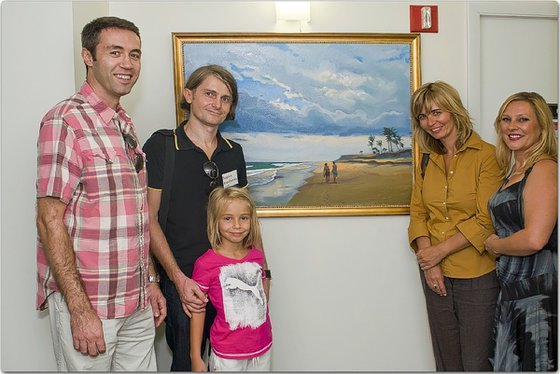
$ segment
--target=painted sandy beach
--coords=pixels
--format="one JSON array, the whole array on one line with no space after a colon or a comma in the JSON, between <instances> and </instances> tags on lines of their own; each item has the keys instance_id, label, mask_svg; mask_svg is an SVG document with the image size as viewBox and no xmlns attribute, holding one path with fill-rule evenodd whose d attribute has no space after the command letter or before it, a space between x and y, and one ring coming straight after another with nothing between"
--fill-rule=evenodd
<instances>
[{"instance_id":1,"label":"painted sandy beach","mask_svg":"<svg viewBox=\"0 0 560 374\"><path fill-rule=\"evenodd\" d=\"M322 175L322 169L324 162L319 162L284 164L278 163L279 168L273 172L269 169L268 173L276 173L275 178L267 183L260 185L253 185L257 179L251 177L249 170L250 191L258 206L281 207L334 207L395 206L405 206L409 204L411 189L411 159L409 153L403 157L376 159L371 155L358 155L337 160L338 170L337 183L326 183ZM328 161L330 167L333 163Z\"/></svg>"}]
</instances>

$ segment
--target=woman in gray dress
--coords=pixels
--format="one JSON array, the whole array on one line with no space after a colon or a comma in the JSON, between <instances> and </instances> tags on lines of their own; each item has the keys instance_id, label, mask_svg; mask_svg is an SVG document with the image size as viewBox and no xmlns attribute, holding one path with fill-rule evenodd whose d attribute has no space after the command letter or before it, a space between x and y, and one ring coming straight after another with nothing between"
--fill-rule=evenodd
<instances>
[{"instance_id":1,"label":"woman in gray dress","mask_svg":"<svg viewBox=\"0 0 560 374\"><path fill-rule=\"evenodd\" d=\"M498 300L494 332L494 351L490 358L495 371L557 371L557 232L558 200L557 141L551 112L546 102L539 94L531 92L520 92L510 96L502 105L494 124L498 135L496 152L498 161L503 171L504 183L489 201L489 209L497 235L491 235L485 242L486 249L497 257L496 270L501 289Z\"/></svg>"}]
</instances>

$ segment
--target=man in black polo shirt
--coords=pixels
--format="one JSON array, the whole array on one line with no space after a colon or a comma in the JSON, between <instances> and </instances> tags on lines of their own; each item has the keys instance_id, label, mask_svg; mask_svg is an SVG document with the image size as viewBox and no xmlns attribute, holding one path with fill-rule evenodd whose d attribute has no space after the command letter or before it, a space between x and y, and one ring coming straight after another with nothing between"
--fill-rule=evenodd
<instances>
[{"instance_id":1,"label":"man in black polo shirt","mask_svg":"<svg viewBox=\"0 0 560 374\"><path fill-rule=\"evenodd\" d=\"M210 65L198 68L190 76L185 85L181 105L189 118L173 131L175 157L168 215L164 233L158 220L158 213L161 203L166 146L166 135L156 131L148 140L143 149L147 157L148 181L148 199L150 214L151 251L160 264L161 289L167 301L166 340L173 353L171 371L190 371L190 313L203 311L206 307L207 297L191 279L194 263L197 258L210 248L206 230L206 211L209 193L216 186L247 186L246 167L242 147L238 144L222 137L218 129L225 119L233 119L238 99L237 84L230 72L220 66ZM213 320L213 316L207 316L209 321L208 327ZM213 309L208 303L208 313Z\"/></svg>"}]
</instances>

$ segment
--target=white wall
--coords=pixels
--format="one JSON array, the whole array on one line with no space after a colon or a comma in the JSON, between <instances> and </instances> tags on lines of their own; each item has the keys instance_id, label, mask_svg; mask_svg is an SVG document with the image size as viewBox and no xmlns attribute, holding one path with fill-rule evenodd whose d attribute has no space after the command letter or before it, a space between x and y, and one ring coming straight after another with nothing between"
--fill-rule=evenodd
<instances>
[{"instance_id":1,"label":"white wall","mask_svg":"<svg viewBox=\"0 0 560 374\"><path fill-rule=\"evenodd\" d=\"M56 369L51 347L48 314L34 311L36 289L35 278L35 188L36 142L39 122L47 110L74 90L73 75L73 49L72 8L71 3L41 3L21 2L15 3L4 1L1 8L1 31L2 43L1 76L2 80L1 131L1 289L2 302L1 315L2 370L29 370Z\"/></svg>"},{"instance_id":2,"label":"white wall","mask_svg":"<svg viewBox=\"0 0 560 374\"><path fill-rule=\"evenodd\" d=\"M132 1L92 3L3 1L1 10L2 34L1 192L2 370L38 371L56 369L52 353L47 313L35 312L35 252L34 199L36 136L40 118L54 103L74 93L82 64L73 48L84 23L104 12L132 20L139 26L142 35L143 67L140 78L132 93L124 98L123 104L135 120L142 141L158 128L175 126L171 32L334 32L409 33L408 1L312 1L312 21L308 24L275 23L274 2L216 1L152 2ZM275 343L273 354L273 370L366 370L389 371L434 370L424 302L416 265L407 243L408 216L372 216L368 217L291 217L262 219L267 257L274 274L270 301ZM430 1L439 6L439 33L421 35L422 81L447 80L467 98L467 24L468 2ZM157 343L160 371L169 369L169 354L160 329Z\"/></svg>"}]
</instances>

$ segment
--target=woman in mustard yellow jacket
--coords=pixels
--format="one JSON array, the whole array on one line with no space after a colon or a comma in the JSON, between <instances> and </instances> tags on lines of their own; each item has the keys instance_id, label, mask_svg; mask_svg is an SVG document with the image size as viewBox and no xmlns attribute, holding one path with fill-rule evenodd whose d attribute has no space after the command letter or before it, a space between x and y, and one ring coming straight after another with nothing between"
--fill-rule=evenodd
<instances>
[{"instance_id":1,"label":"woman in mustard yellow jacket","mask_svg":"<svg viewBox=\"0 0 560 374\"><path fill-rule=\"evenodd\" d=\"M411 97L411 112L414 137L425 156L416 171L410 207L409 242L416 253L425 295L437 371L487 371L492 369L488 360L491 349L493 320L495 312L498 287L495 271L495 257L484 249L484 240L494 232L487 208L488 199L500 184L500 171L495 156L495 147L482 140L473 129L472 122L456 90L444 81L423 84Z\"/></svg>"}]
</instances>

